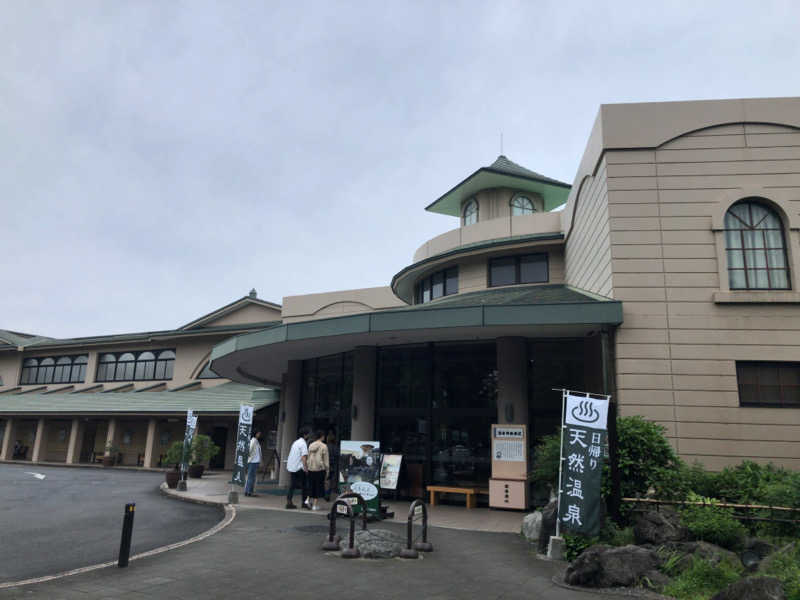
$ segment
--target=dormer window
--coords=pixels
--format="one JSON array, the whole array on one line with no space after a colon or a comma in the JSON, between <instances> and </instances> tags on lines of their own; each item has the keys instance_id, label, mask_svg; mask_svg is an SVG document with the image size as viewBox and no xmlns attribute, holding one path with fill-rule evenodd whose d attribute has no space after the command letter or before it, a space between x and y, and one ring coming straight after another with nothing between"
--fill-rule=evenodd
<instances>
[{"instance_id":1,"label":"dormer window","mask_svg":"<svg viewBox=\"0 0 800 600\"><path fill-rule=\"evenodd\" d=\"M478 222L478 205L477 201L473 197L464 204L462 215L463 215L463 225L465 226L472 225Z\"/></svg>"},{"instance_id":2,"label":"dormer window","mask_svg":"<svg viewBox=\"0 0 800 600\"><path fill-rule=\"evenodd\" d=\"M516 216L529 214L533 214L535 211L534 205L531 199L522 195L517 195L511 199L511 215Z\"/></svg>"}]
</instances>

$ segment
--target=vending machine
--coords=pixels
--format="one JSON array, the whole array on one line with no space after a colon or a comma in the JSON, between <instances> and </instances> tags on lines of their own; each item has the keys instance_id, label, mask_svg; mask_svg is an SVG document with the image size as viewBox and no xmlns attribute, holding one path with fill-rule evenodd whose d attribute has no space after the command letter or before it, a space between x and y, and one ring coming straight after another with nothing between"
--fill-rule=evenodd
<instances>
[{"instance_id":1,"label":"vending machine","mask_svg":"<svg viewBox=\"0 0 800 600\"><path fill-rule=\"evenodd\" d=\"M495 508L518 509L524 510L528 508L528 482L527 429L526 425L514 424L493 424L491 428L492 473L489 490L490 507Z\"/></svg>"}]
</instances>

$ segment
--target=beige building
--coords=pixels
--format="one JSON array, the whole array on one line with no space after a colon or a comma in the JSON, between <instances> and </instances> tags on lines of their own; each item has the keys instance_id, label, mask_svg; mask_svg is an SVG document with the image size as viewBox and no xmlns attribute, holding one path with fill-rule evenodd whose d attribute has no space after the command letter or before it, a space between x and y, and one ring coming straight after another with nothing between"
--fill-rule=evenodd
<instances>
[{"instance_id":1,"label":"beige building","mask_svg":"<svg viewBox=\"0 0 800 600\"><path fill-rule=\"evenodd\" d=\"M280 320L280 306L260 300L253 293L174 330L70 339L58 339L0 330L0 459L77 464L99 462L111 448L118 464L129 466L159 467L170 443L183 439L187 409L198 414L199 433L209 434L222 451L211 461L214 468L231 468L240 403L251 401L258 410L258 424L268 430L276 427L278 389L238 383L220 377L208 368L211 347L230 336L260 329Z\"/></svg>"},{"instance_id":2,"label":"beige building","mask_svg":"<svg viewBox=\"0 0 800 600\"><path fill-rule=\"evenodd\" d=\"M235 331L236 322L199 321L161 338L147 339L146 348L171 350L187 358L180 380L166 386L196 385L207 360L228 386L280 386L280 406L272 408L283 457L300 424L335 428L341 439L378 440L382 450L404 454L403 488L415 495L425 483L483 483L489 477L489 424L526 422L533 439L553 431L560 419L561 388L611 394L621 415L638 414L662 424L682 457L718 469L746 458L800 468L800 445L800 281L800 98L608 105L602 105L572 186L529 170L502 156L464 179L427 206L427 210L453 216L455 228L421 244L407 267L387 278L385 287L286 297L281 305L244 306L252 312ZM24 379L25 358L79 354L55 340L30 348L18 338L0 349L0 413L12 417L6 433L26 430L81 433L79 412L35 414L20 409L53 397L87 398L101 394L67 394ZM87 355L85 388L109 383L99 381L101 354L131 342L100 339L76 344ZM138 435L151 445L150 429L164 421L159 415L142 411ZM124 381L114 398L144 398L143 383Z\"/></svg>"}]
</instances>

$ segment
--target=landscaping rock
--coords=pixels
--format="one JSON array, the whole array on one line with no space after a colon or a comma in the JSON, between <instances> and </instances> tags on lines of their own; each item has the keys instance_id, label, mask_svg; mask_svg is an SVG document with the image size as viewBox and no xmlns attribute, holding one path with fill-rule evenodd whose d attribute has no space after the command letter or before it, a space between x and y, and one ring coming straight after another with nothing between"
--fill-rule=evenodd
<instances>
[{"instance_id":1,"label":"landscaping rock","mask_svg":"<svg viewBox=\"0 0 800 600\"><path fill-rule=\"evenodd\" d=\"M645 575L657 569L660 561L654 550L632 545L615 547L599 544L591 547L584 551L568 568L565 575L565 583L572 585L579 585L589 587L628 587L638 585Z\"/></svg>"},{"instance_id":2,"label":"landscaping rock","mask_svg":"<svg viewBox=\"0 0 800 600\"><path fill-rule=\"evenodd\" d=\"M522 525L522 535L530 542L536 542L540 536L542 521L542 515L541 511L536 511L529 514L524 517Z\"/></svg>"},{"instance_id":3,"label":"landscaping rock","mask_svg":"<svg viewBox=\"0 0 800 600\"><path fill-rule=\"evenodd\" d=\"M675 567L676 572L681 572L690 566L695 556L703 559L715 565L725 561L732 566L737 568L741 565L739 558L735 553L710 543L702 541L696 541L692 542L670 542L661 547L667 550L676 551L684 555L677 563Z\"/></svg>"},{"instance_id":4,"label":"landscaping rock","mask_svg":"<svg viewBox=\"0 0 800 600\"><path fill-rule=\"evenodd\" d=\"M557 501L553 500L541 511L542 517L538 541L538 552L541 554L547 554L549 540L551 536L555 535L557 514Z\"/></svg>"},{"instance_id":5,"label":"landscaping rock","mask_svg":"<svg viewBox=\"0 0 800 600\"><path fill-rule=\"evenodd\" d=\"M781 582L777 578L771 577L757 576L745 578L731 584L711 598L711 600L785 600L785 596Z\"/></svg>"},{"instance_id":6,"label":"landscaping rock","mask_svg":"<svg viewBox=\"0 0 800 600\"><path fill-rule=\"evenodd\" d=\"M365 531L361 530L355 531L355 545L360 552L362 558L390 558L399 556L400 552L407 542L403 537L387 530L375 529ZM349 542L349 538L345 535L340 543L342 548L348 547Z\"/></svg>"},{"instance_id":7,"label":"landscaping rock","mask_svg":"<svg viewBox=\"0 0 800 600\"><path fill-rule=\"evenodd\" d=\"M688 530L681 524L679 515L674 511L666 508L660 511L650 511L642 514L636 521L634 525L634 537L637 544L644 544L661 545L668 542L688 540Z\"/></svg>"},{"instance_id":8,"label":"landscaping rock","mask_svg":"<svg viewBox=\"0 0 800 600\"><path fill-rule=\"evenodd\" d=\"M758 538L747 538L745 542L744 548L746 551L750 551L756 554L761 560L775 551L776 547L768 541Z\"/></svg>"}]
</instances>

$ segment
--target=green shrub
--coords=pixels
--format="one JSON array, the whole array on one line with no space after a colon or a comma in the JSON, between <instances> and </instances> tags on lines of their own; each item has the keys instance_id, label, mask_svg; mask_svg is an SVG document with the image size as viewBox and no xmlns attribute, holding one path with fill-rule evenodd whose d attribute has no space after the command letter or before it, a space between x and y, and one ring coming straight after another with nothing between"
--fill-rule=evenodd
<instances>
[{"instance_id":1,"label":"green shrub","mask_svg":"<svg viewBox=\"0 0 800 600\"><path fill-rule=\"evenodd\" d=\"M561 434L560 429L554 434L541 437L535 448L532 470L532 478L534 483L551 485L554 490L557 490L558 484L559 461L560 457L560 438Z\"/></svg>"},{"instance_id":2,"label":"green shrub","mask_svg":"<svg viewBox=\"0 0 800 600\"><path fill-rule=\"evenodd\" d=\"M665 478L682 464L664 435L664 427L646 420L640 416L617 417L618 458L622 497L630 497L646 494L651 486L656 487L661 479ZM610 491L610 478L604 471L604 496Z\"/></svg>"},{"instance_id":3,"label":"green shrub","mask_svg":"<svg viewBox=\"0 0 800 600\"><path fill-rule=\"evenodd\" d=\"M708 505L691 505L685 506L680 509L682 523L686 526L692 536L696 539L706 541L731 550L736 550L742 547L747 531L745 527L734 517L731 509L715 506L716 502L712 499L699 497L695 494L689 494L689 501L705 501Z\"/></svg>"},{"instance_id":4,"label":"green shrub","mask_svg":"<svg viewBox=\"0 0 800 600\"><path fill-rule=\"evenodd\" d=\"M717 475L717 483L715 492L713 496L729 502L747 504L769 504L768 497L771 488L778 484L784 484L794 491L787 496L775 499L780 501L780 505L784 506L791 505L800 506L800 474L788 470L771 464L763 465L750 461L745 461L733 467L727 467Z\"/></svg>"},{"instance_id":5,"label":"green shrub","mask_svg":"<svg viewBox=\"0 0 800 600\"><path fill-rule=\"evenodd\" d=\"M574 560L586 549L600 542L598 537L590 537L579 534L564 533L563 535L565 544L565 559L570 562Z\"/></svg>"},{"instance_id":6,"label":"green shrub","mask_svg":"<svg viewBox=\"0 0 800 600\"><path fill-rule=\"evenodd\" d=\"M209 435L199 434L192 439L191 450L191 455L190 462L193 464L206 464L215 456L219 453L220 447L213 442Z\"/></svg>"},{"instance_id":7,"label":"green shrub","mask_svg":"<svg viewBox=\"0 0 800 600\"><path fill-rule=\"evenodd\" d=\"M163 466L179 468L183 454L183 439L178 441L174 441L169 447L162 462Z\"/></svg>"},{"instance_id":8,"label":"green shrub","mask_svg":"<svg viewBox=\"0 0 800 600\"><path fill-rule=\"evenodd\" d=\"M676 577L664 588L663 593L682 600L706 600L728 585L739 579L741 571L724 560L715 565L706 560L695 557L690 566Z\"/></svg>"},{"instance_id":9,"label":"green shrub","mask_svg":"<svg viewBox=\"0 0 800 600\"><path fill-rule=\"evenodd\" d=\"M796 543L791 551L781 552L771 559L767 567L764 571L764 574L773 576L777 578L782 582L786 596L786 600L800 600L800 544Z\"/></svg>"}]
</instances>

